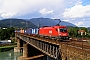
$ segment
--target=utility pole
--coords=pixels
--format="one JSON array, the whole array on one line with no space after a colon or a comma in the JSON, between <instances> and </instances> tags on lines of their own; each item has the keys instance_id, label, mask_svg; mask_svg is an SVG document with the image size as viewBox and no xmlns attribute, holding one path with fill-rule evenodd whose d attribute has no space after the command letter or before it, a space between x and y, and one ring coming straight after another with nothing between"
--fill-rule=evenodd
<instances>
[{"instance_id":1,"label":"utility pole","mask_svg":"<svg viewBox=\"0 0 90 60\"><path fill-rule=\"evenodd\" d=\"M26 21L26 30L28 26L27 20Z\"/></svg>"},{"instance_id":2,"label":"utility pole","mask_svg":"<svg viewBox=\"0 0 90 60\"><path fill-rule=\"evenodd\" d=\"M10 21L10 27L12 27L12 18Z\"/></svg>"},{"instance_id":3,"label":"utility pole","mask_svg":"<svg viewBox=\"0 0 90 60\"><path fill-rule=\"evenodd\" d=\"M40 27L40 23L38 23L38 30Z\"/></svg>"}]
</instances>

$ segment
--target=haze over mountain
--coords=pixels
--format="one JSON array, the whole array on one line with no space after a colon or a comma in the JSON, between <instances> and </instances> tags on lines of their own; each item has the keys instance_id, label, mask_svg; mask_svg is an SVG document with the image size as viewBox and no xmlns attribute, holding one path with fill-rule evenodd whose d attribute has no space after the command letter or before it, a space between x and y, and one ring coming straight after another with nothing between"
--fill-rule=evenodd
<instances>
[{"instance_id":1,"label":"haze over mountain","mask_svg":"<svg viewBox=\"0 0 90 60\"><path fill-rule=\"evenodd\" d=\"M38 26L39 23L41 27L42 26L54 26L58 24L59 23L59 25L67 26L71 26L75 27L75 25L71 23L63 21L60 22L60 24L58 19L56 19L44 18L33 18L29 20L31 21L31 22L37 26Z\"/></svg>"},{"instance_id":2,"label":"haze over mountain","mask_svg":"<svg viewBox=\"0 0 90 60\"><path fill-rule=\"evenodd\" d=\"M0 27L13 27L24 28L28 27L26 28L37 28L38 26L39 23L41 28L41 26L54 26L58 24L59 20L57 19L43 18L39 18L25 19L17 19L14 18L10 19L6 19L0 20ZM68 26L72 26L75 27L75 25L71 23L62 21L61 20L60 25Z\"/></svg>"},{"instance_id":3,"label":"haze over mountain","mask_svg":"<svg viewBox=\"0 0 90 60\"><path fill-rule=\"evenodd\" d=\"M88 27L89 32L90 31L90 27Z\"/></svg>"}]
</instances>

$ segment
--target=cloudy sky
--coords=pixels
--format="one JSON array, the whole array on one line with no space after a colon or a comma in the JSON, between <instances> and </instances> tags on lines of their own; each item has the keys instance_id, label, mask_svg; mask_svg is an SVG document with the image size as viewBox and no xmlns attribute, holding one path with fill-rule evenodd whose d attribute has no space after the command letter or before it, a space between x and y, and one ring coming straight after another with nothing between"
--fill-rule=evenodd
<instances>
[{"instance_id":1,"label":"cloudy sky","mask_svg":"<svg viewBox=\"0 0 90 60\"><path fill-rule=\"evenodd\" d=\"M74 24L80 27L90 27L90 0L0 0L0 19L11 18L17 18L28 19L41 17L50 18L58 18L62 20L62 21L66 21Z\"/></svg>"}]
</instances>

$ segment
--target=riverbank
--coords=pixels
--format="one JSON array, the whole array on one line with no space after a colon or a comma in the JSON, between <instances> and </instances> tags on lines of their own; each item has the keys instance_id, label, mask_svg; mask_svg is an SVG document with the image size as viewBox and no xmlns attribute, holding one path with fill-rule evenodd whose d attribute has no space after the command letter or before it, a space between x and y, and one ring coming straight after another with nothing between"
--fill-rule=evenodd
<instances>
[{"instance_id":1,"label":"riverbank","mask_svg":"<svg viewBox=\"0 0 90 60\"><path fill-rule=\"evenodd\" d=\"M15 46L16 48L16 45L10 45L6 46L1 46L0 48L0 52L3 52L8 51L14 49Z\"/></svg>"}]
</instances>

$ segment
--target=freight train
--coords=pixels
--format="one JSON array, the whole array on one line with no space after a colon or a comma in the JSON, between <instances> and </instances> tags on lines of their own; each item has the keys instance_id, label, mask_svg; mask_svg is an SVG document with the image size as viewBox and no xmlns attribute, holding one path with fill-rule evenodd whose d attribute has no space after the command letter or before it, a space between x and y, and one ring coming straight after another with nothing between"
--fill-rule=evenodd
<instances>
[{"instance_id":1,"label":"freight train","mask_svg":"<svg viewBox=\"0 0 90 60\"><path fill-rule=\"evenodd\" d=\"M41 36L45 36L43 37L47 36L51 38L55 38L61 40L69 40L69 37L68 32L66 26L62 26L58 25L59 26L45 26L38 29L39 28L32 29L34 28L30 28L25 30L19 30L15 32L18 32L26 34L32 34Z\"/></svg>"}]
</instances>

